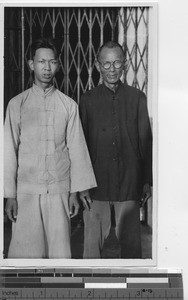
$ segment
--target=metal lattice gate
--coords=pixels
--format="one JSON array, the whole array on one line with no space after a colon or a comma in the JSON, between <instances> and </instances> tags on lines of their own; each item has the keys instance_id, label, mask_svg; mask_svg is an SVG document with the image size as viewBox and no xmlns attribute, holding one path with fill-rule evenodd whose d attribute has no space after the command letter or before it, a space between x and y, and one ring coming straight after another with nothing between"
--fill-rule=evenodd
<instances>
[{"instance_id":1,"label":"metal lattice gate","mask_svg":"<svg viewBox=\"0 0 188 300\"><path fill-rule=\"evenodd\" d=\"M61 51L60 61L61 67L56 77L55 84L60 90L74 99L78 102L81 94L95 86L101 81L100 76L95 67L95 60L98 49L102 43L112 39L120 42L123 46L127 60L127 67L123 79L127 83L136 87L142 90L147 94L148 82L148 30L149 8L145 7L93 7L89 8L61 7L24 7L20 8L10 7L5 7L5 51L4 55L5 59L5 105L15 95L31 86L32 80L27 61L30 57L30 45L32 41L41 36L52 36L58 42L58 46Z\"/></svg>"}]
</instances>

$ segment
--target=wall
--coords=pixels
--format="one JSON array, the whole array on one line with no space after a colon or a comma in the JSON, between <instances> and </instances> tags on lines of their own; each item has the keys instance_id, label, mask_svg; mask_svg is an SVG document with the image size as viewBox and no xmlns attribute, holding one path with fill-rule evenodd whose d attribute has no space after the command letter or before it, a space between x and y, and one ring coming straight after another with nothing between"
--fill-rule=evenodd
<instances>
[{"instance_id":1,"label":"wall","mask_svg":"<svg viewBox=\"0 0 188 300\"><path fill-rule=\"evenodd\" d=\"M158 166L159 184L158 189L159 193L158 212L158 267L171 267L183 269L184 286L185 292L185 300L188 300L188 195L187 193L188 169L188 77L187 73L188 67L188 41L187 36L188 20L187 16L188 4L186 0L175 1L165 0L159 0L159 47L158 100L159 144L159 162Z\"/></svg>"}]
</instances>

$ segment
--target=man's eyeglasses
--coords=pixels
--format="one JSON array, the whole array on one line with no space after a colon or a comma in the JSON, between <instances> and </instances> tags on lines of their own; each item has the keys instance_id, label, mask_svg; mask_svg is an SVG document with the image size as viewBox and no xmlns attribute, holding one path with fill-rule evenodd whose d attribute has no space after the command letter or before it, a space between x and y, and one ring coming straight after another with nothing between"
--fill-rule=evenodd
<instances>
[{"instance_id":1,"label":"man's eyeglasses","mask_svg":"<svg viewBox=\"0 0 188 300\"><path fill-rule=\"evenodd\" d=\"M124 61L117 60L113 62L111 62L107 61L103 63L102 64L99 60L98 62L102 65L103 68L107 70L108 69L110 69L113 64L113 67L116 69L120 69L123 65Z\"/></svg>"}]
</instances>

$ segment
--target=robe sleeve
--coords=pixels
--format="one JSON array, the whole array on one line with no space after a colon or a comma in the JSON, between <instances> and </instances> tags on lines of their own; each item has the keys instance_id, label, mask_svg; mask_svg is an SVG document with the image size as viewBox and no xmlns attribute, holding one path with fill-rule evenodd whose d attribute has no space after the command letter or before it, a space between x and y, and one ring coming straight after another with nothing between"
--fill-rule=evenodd
<instances>
[{"instance_id":1,"label":"robe sleeve","mask_svg":"<svg viewBox=\"0 0 188 300\"><path fill-rule=\"evenodd\" d=\"M69 156L71 164L70 174L71 186L71 190L70 188L71 193L86 190L93 188L97 186L95 177L89 154L84 135L79 115L78 106L75 102L75 104L71 106L70 114L67 127L67 145L69 152Z\"/></svg>"},{"instance_id":2,"label":"robe sleeve","mask_svg":"<svg viewBox=\"0 0 188 300\"><path fill-rule=\"evenodd\" d=\"M139 113L138 120L139 138L139 142L140 152L142 157L143 163L143 169L144 173L143 176L144 181L145 185L146 183L150 184L151 187L152 185L152 135L149 117L148 115L147 102L146 98L144 94L143 93L139 100Z\"/></svg>"},{"instance_id":3,"label":"robe sleeve","mask_svg":"<svg viewBox=\"0 0 188 300\"><path fill-rule=\"evenodd\" d=\"M86 103L84 96L85 95L82 95L80 100L79 111L82 125L86 141L87 143L88 141L88 121L86 107L85 103Z\"/></svg>"},{"instance_id":4,"label":"robe sleeve","mask_svg":"<svg viewBox=\"0 0 188 300\"><path fill-rule=\"evenodd\" d=\"M10 101L7 108L5 121L4 128L4 198L16 198L17 194L17 180L18 158L18 153L20 130L20 117L19 113L20 111L18 107L20 103L14 103L17 101Z\"/></svg>"}]
</instances>

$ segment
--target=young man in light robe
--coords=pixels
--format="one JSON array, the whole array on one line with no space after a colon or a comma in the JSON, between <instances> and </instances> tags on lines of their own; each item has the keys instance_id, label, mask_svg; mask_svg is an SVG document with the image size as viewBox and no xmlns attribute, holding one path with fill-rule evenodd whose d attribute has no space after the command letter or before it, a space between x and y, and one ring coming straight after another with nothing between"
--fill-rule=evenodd
<instances>
[{"instance_id":1,"label":"young man in light robe","mask_svg":"<svg viewBox=\"0 0 188 300\"><path fill-rule=\"evenodd\" d=\"M32 44L32 56L28 63L30 68L33 72L34 80L33 86L9 101L6 113L4 139L5 148L4 153L4 196L7 200L5 210L9 218L13 222L12 231L12 237L7 258L71 258L70 241L70 218L78 214L79 206L76 193L97 186L80 121L77 103L54 87L53 80L59 68L58 54L52 39L39 39Z\"/></svg>"}]
</instances>

